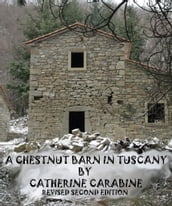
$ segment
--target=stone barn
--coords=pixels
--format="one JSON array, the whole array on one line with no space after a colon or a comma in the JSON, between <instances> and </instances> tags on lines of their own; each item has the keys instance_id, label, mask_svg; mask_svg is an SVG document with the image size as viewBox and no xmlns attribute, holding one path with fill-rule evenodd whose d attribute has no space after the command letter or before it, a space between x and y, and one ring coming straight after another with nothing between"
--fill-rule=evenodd
<instances>
[{"instance_id":1,"label":"stone barn","mask_svg":"<svg viewBox=\"0 0 172 206\"><path fill-rule=\"evenodd\" d=\"M154 68L129 59L130 46L130 42L120 38L116 38L111 34L100 30L96 31L89 37L80 31L86 29L85 25L78 23L69 26L25 42L25 46L30 49L31 55L30 82L29 119L29 138L50 138L60 136L71 131L73 128L80 128L81 131L94 132L99 132L103 135L109 136L113 138L121 138L126 136L132 138L142 138L156 136L162 138L170 138L172 134L172 95L168 93L163 96L156 88L155 81L151 72L156 72Z\"/></svg>"},{"instance_id":2,"label":"stone barn","mask_svg":"<svg viewBox=\"0 0 172 206\"><path fill-rule=\"evenodd\" d=\"M9 131L10 112L12 111L12 106L6 93L3 87L3 86L0 85L0 141L2 141L7 140L7 136Z\"/></svg>"}]
</instances>

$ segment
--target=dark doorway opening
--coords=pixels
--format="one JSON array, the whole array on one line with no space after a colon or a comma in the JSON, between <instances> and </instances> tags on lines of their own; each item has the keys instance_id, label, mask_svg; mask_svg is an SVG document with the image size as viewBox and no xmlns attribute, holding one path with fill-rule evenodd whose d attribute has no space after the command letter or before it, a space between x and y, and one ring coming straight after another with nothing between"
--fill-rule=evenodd
<instances>
[{"instance_id":1,"label":"dark doorway opening","mask_svg":"<svg viewBox=\"0 0 172 206\"><path fill-rule=\"evenodd\" d=\"M81 111L73 111L69 112L69 132L70 134L72 130L77 128L81 129L79 130L83 132L85 131L85 112Z\"/></svg>"}]
</instances>

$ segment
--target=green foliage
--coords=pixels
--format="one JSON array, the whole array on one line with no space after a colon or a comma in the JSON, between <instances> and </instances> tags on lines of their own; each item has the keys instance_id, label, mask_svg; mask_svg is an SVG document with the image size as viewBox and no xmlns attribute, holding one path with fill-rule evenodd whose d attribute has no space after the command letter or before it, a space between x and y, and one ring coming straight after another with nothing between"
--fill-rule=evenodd
<instances>
[{"instance_id":1,"label":"green foliage","mask_svg":"<svg viewBox=\"0 0 172 206\"><path fill-rule=\"evenodd\" d=\"M50 8L49 0L38 0L34 7L34 11L30 12L28 8L26 21L20 24L22 30L25 38L25 40L32 39L39 36L53 31L63 26L62 23L71 24L77 22L84 22L86 13L86 9L81 8L77 0L73 0L68 2L65 6L63 10L59 10L59 7L53 7L53 13L57 15L52 15L52 11ZM28 107L28 101L29 79L29 62L30 56L29 52L21 47L21 48L16 49L16 56L14 60L10 65L10 71L14 79L13 83L9 84L7 88L13 89L18 96L18 99L23 102L23 107L26 108ZM138 24L139 24L139 19L137 13L134 8L130 7L127 11L127 28L128 32L126 34L124 22L120 19L112 19L113 21L112 27L116 33L120 36L127 37L129 36L132 43L131 54L131 59L138 60L140 55L142 51L142 47L144 43L144 41L141 35L141 29ZM92 15L87 19L91 22L91 26L95 26L105 22L106 23L110 10L102 4L94 4L92 8ZM110 28L105 27L104 30L108 32ZM17 1L21 4L26 1ZM114 7L110 3L108 7ZM64 22L61 22L63 18Z\"/></svg>"},{"instance_id":2,"label":"green foliage","mask_svg":"<svg viewBox=\"0 0 172 206\"><path fill-rule=\"evenodd\" d=\"M13 61L14 62L11 62L9 67L11 75L13 79L12 83L7 85L9 89L14 91L16 97L14 103L15 106L17 111L21 116L26 111L28 107L29 85L29 77L30 59L30 55L29 51L22 47L22 46L15 49L15 57ZM32 14L28 12L26 22L22 23L19 21L20 26L24 34L26 40L28 39L32 39L36 37L52 31L60 27L57 21L55 21L51 14L50 10L48 6L48 2L43 4L38 4L38 5L34 7L34 12L33 10Z\"/></svg>"},{"instance_id":3,"label":"green foliage","mask_svg":"<svg viewBox=\"0 0 172 206\"><path fill-rule=\"evenodd\" d=\"M88 18L86 23L93 27L97 29L97 28L99 29L100 28L104 30L105 31L109 32L109 29L105 26L109 19L109 15L111 14L111 10L110 10L103 4L99 4L99 2L95 3L94 3L90 9L90 11L87 17ZM108 6L113 8L113 4L107 3L106 3Z\"/></svg>"},{"instance_id":4,"label":"green foliage","mask_svg":"<svg viewBox=\"0 0 172 206\"><path fill-rule=\"evenodd\" d=\"M91 26L96 28L98 24L100 26L101 26L100 22L102 21L102 16L101 18L100 13L102 13L102 11L104 8L101 4L101 7L98 3L94 3L90 9L90 13L89 11L90 14L85 14L87 15L87 19L86 24L90 25Z\"/></svg>"},{"instance_id":5,"label":"green foliage","mask_svg":"<svg viewBox=\"0 0 172 206\"><path fill-rule=\"evenodd\" d=\"M25 113L25 112L28 107L29 75L30 59L30 55L28 51L22 47L17 48L15 53L15 57L13 61L9 66L11 75L12 75L13 79L12 83L7 85L8 88L14 91L16 96L17 101L14 102L17 112L21 114ZM43 1L38 1L38 4L34 6L34 11L31 13L27 10L27 18L25 22L18 21L25 37L25 40L32 39L39 36L53 31L57 29L62 27L62 24L59 18L56 18L53 16L49 6L49 0L45 0ZM82 17L82 12L77 3L76 0L72 0L67 6L64 12L65 17L68 24L73 23L77 21L82 21L83 15ZM54 8L54 12L59 13L58 8Z\"/></svg>"},{"instance_id":6,"label":"green foliage","mask_svg":"<svg viewBox=\"0 0 172 206\"><path fill-rule=\"evenodd\" d=\"M25 22L21 25L22 27L23 32L26 39L32 39L41 35L43 35L50 32L55 30L61 27L61 24L59 20L54 18L49 7L48 1L44 1L44 3L38 4L38 5L34 7L34 11L33 13L27 12L27 17L26 22Z\"/></svg>"},{"instance_id":7,"label":"green foliage","mask_svg":"<svg viewBox=\"0 0 172 206\"><path fill-rule=\"evenodd\" d=\"M69 3L67 3L64 7L63 13L62 11L61 14L63 16L61 16L64 20L65 22L64 23L68 25L78 22L81 22L82 23L84 19L84 12L80 6L79 5L78 1L76 0L71 0L73 1L69 1Z\"/></svg>"},{"instance_id":8,"label":"green foliage","mask_svg":"<svg viewBox=\"0 0 172 206\"><path fill-rule=\"evenodd\" d=\"M22 47L20 47L16 49L16 59L10 64L10 68L11 74L15 76L18 79L20 79L24 81L27 81L29 77L29 69L28 71L29 66L29 62L30 56L29 52ZM28 61L23 61L23 60L27 60Z\"/></svg>"},{"instance_id":9,"label":"green foliage","mask_svg":"<svg viewBox=\"0 0 172 206\"><path fill-rule=\"evenodd\" d=\"M26 0L17 0L17 4L20 6L25 6L26 4Z\"/></svg>"},{"instance_id":10,"label":"green foliage","mask_svg":"<svg viewBox=\"0 0 172 206\"><path fill-rule=\"evenodd\" d=\"M138 14L136 8L129 6L127 7L126 16L126 22L122 13L123 12L119 13L117 12L112 18L110 21L110 25L108 22L112 12L111 8L115 9L117 5L111 4L113 3L106 2L106 5L102 4L103 5L97 4L93 4L92 8L91 9L91 14L89 17L88 22L91 26L96 27L100 27L102 26L105 31L116 34L120 37L123 37L130 40L131 42L131 49L130 58L134 60L138 61L140 56L143 51L143 47L145 42L143 37L142 30L140 23L139 15ZM103 25L107 25L106 24L109 26L103 26Z\"/></svg>"},{"instance_id":11,"label":"green foliage","mask_svg":"<svg viewBox=\"0 0 172 206\"><path fill-rule=\"evenodd\" d=\"M15 91L15 93L17 97L15 100L14 104L15 104L17 112L23 114L27 108L28 102L29 81L29 63L30 55L28 51L21 47L20 47L16 49L16 58L11 63L9 67L11 75L12 75L13 79L12 83L8 84L7 83L7 88Z\"/></svg>"},{"instance_id":12,"label":"green foliage","mask_svg":"<svg viewBox=\"0 0 172 206\"><path fill-rule=\"evenodd\" d=\"M128 34L132 44L131 47L131 53L130 58L135 60L139 60L140 54L143 52L144 40L142 33L143 31L140 25L139 24L139 19L138 15L136 11L133 7L129 7L127 13L128 22L126 26L127 26Z\"/></svg>"},{"instance_id":13,"label":"green foliage","mask_svg":"<svg viewBox=\"0 0 172 206\"><path fill-rule=\"evenodd\" d=\"M129 7L127 8L126 17L126 22L125 24L124 19L117 19L115 22L115 27L117 34L130 40L131 42L131 49L130 58L134 60L139 61L139 58L141 54L143 51L143 47L145 42L142 32L143 32L139 22L140 22L140 20L136 10L134 7Z\"/></svg>"}]
</instances>

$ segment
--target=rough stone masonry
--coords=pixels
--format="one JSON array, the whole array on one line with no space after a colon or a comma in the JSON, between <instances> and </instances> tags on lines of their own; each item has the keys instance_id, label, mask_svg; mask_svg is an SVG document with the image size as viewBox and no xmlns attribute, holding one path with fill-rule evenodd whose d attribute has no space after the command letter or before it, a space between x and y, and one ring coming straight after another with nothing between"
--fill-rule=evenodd
<instances>
[{"instance_id":1,"label":"rough stone masonry","mask_svg":"<svg viewBox=\"0 0 172 206\"><path fill-rule=\"evenodd\" d=\"M155 88L153 76L149 72L152 68L140 63L128 59L128 55L130 42L120 39L115 39L111 34L101 31L96 31L93 36L87 37L75 29L84 29L84 25L77 23L70 26L70 28L64 28L24 43L30 48L31 54L30 83L29 134L29 138L49 138L62 135L78 127L82 131L94 132L99 131L102 135L106 135L115 138L120 138L126 136L130 138L143 138L151 136L156 136L160 138L170 138L172 133L172 94L169 93L161 98L159 92L153 99L150 93L152 88ZM155 102L155 99L162 99L157 103L152 115L148 111L148 107ZM161 115L156 114L157 107L160 109Z\"/></svg>"}]
</instances>

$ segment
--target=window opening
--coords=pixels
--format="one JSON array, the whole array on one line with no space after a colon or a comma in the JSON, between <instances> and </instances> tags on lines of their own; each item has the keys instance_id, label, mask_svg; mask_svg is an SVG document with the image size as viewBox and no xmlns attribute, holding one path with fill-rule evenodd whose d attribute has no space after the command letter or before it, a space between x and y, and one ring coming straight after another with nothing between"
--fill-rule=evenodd
<instances>
[{"instance_id":1,"label":"window opening","mask_svg":"<svg viewBox=\"0 0 172 206\"><path fill-rule=\"evenodd\" d=\"M42 98L43 98L42 94L41 96L34 96L34 100L37 101L41 99Z\"/></svg>"},{"instance_id":2,"label":"window opening","mask_svg":"<svg viewBox=\"0 0 172 206\"><path fill-rule=\"evenodd\" d=\"M165 107L164 103L157 103L155 104L151 103L149 104L148 105L148 123L163 122L165 122Z\"/></svg>"},{"instance_id":3,"label":"window opening","mask_svg":"<svg viewBox=\"0 0 172 206\"><path fill-rule=\"evenodd\" d=\"M84 52L71 52L71 68L83 68L84 66Z\"/></svg>"}]
</instances>

